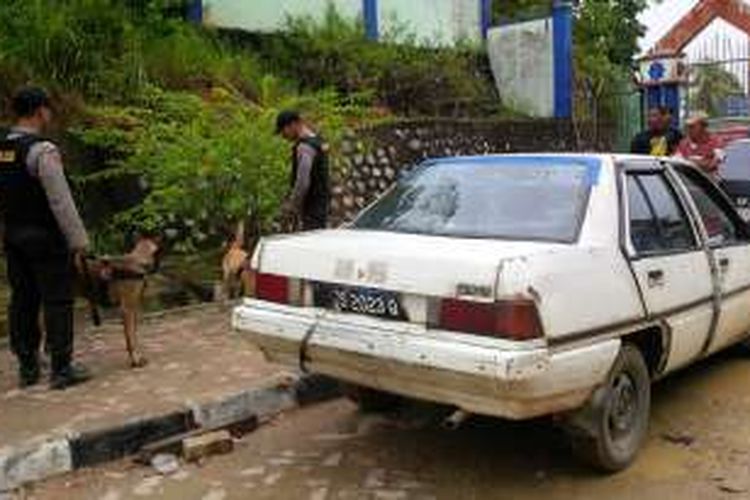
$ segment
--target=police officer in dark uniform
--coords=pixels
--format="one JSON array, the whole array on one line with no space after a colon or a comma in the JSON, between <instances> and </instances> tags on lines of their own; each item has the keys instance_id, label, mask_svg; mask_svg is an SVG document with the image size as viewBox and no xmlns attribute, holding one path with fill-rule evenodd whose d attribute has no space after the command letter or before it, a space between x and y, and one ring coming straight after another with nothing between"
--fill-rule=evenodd
<instances>
[{"instance_id":1,"label":"police officer in dark uniform","mask_svg":"<svg viewBox=\"0 0 750 500\"><path fill-rule=\"evenodd\" d=\"M24 88L13 97L13 110L18 120L8 135L0 136L0 203L2 207L4 228L4 244L11 295L9 311L9 325L11 348L18 360L20 387L35 385L40 379L39 353L41 338L38 313L43 309L47 348L51 359L50 388L61 389L88 379L89 375L83 367L73 364L73 296L74 260L85 253L89 243L87 234L71 194L59 151L53 143L39 136L53 119L48 95L40 88Z\"/></svg>"},{"instance_id":2,"label":"police officer in dark uniform","mask_svg":"<svg viewBox=\"0 0 750 500\"><path fill-rule=\"evenodd\" d=\"M328 144L308 126L296 111L283 111L277 116L276 127L276 132L289 141L293 143L292 158L291 192L282 207L282 213L287 216L292 216L299 220L302 230L309 230L325 228L327 224L330 194L329 173Z\"/></svg>"}]
</instances>

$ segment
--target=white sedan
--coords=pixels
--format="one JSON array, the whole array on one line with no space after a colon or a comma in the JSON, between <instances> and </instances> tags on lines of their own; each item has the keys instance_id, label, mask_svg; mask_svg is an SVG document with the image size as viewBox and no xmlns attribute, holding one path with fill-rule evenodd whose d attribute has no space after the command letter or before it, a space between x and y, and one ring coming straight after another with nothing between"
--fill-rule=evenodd
<instances>
[{"instance_id":1,"label":"white sedan","mask_svg":"<svg viewBox=\"0 0 750 500\"><path fill-rule=\"evenodd\" d=\"M708 178L686 163L639 156L550 154L461 157L427 161L406 176L347 227L262 239L251 260L253 292L233 313L233 327L252 338L270 360L337 378L355 387L361 404L381 402L398 395L452 405L461 416L472 413L516 419L556 414L565 422L575 449L594 466L615 472L631 463L645 438L649 419L651 381L746 338L750 329L750 232L724 194Z\"/></svg>"}]
</instances>

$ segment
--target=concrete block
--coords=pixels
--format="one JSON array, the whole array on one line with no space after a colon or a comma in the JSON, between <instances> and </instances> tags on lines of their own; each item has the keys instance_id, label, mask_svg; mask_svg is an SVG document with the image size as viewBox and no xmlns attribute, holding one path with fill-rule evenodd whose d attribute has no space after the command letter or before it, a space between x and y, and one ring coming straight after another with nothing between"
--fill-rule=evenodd
<instances>
[{"instance_id":1,"label":"concrete block","mask_svg":"<svg viewBox=\"0 0 750 500\"><path fill-rule=\"evenodd\" d=\"M293 389L274 386L264 387L243 392L216 402L199 405L191 405L194 422L199 426L205 428L217 428L235 422L242 421L254 416L260 419L275 415L296 406L296 402Z\"/></svg>"},{"instance_id":2,"label":"concrete block","mask_svg":"<svg viewBox=\"0 0 750 500\"><path fill-rule=\"evenodd\" d=\"M70 448L67 439L58 439L48 441L23 449L6 449L0 455L0 491L8 491L26 483L43 479L51 476L68 472L72 470L72 460Z\"/></svg>"},{"instance_id":3,"label":"concrete block","mask_svg":"<svg viewBox=\"0 0 750 500\"><path fill-rule=\"evenodd\" d=\"M185 460L190 462L194 462L211 455L230 453L233 449L234 442L229 432L225 430L220 430L184 439L182 445L182 453Z\"/></svg>"}]
</instances>

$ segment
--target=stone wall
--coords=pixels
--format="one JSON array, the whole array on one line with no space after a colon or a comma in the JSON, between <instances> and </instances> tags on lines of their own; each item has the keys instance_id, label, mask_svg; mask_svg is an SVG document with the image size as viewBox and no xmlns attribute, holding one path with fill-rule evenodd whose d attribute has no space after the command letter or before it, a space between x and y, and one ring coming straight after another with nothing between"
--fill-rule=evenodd
<instances>
[{"instance_id":1,"label":"stone wall","mask_svg":"<svg viewBox=\"0 0 750 500\"><path fill-rule=\"evenodd\" d=\"M337 224L352 219L357 213L391 185L397 178L401 170L409 168L424 159L457 155L475 155L517 152L553 152L609 149L609 141L595 144L581 140L579 131L568 120L498 121L417 120L388 123L351 133L342 143L336 159L337 174L334 182L332 203L332 223Z\"/></svg>"}]
</instances>

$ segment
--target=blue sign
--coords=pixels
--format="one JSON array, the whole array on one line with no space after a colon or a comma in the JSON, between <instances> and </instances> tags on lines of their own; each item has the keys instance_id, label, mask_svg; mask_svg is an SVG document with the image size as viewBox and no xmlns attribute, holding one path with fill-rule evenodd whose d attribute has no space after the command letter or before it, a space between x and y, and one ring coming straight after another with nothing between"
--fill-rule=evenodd
<instances>
[{"instance_id":1,"label":"blue sign","mask_svg":"<svg viewBox=\"0 0 750 500\"><path fill-rule=\"evenodd\" d=\"M648 72L649 76L652 80L657 81L661 80L664 76L666 72L666 69L663 63L659 61L655 61L648 67Z\"/></svg>"}]
</instances>

